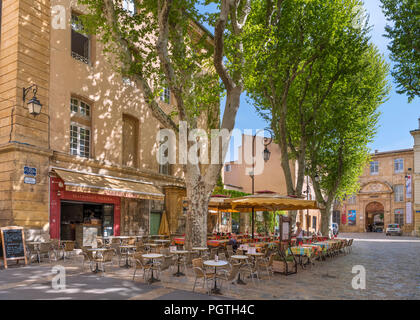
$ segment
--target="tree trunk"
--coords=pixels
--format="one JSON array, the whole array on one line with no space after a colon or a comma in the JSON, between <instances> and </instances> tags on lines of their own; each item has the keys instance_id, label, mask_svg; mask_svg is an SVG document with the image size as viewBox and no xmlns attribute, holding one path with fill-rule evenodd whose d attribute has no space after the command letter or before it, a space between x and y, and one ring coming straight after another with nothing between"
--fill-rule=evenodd
<instances>
[{"instance_id":1,"label":"tree trunk","mask_svg":"<svg viewBox=\"0 0 420 320\"><path fill-rule=\"evenodd\" d=\"M240 229L239 229L241 233L246 233L250 230L249 219L250 213L246 212L241 212L240 215Z\"/></svg>"},{"instance_id":2,"label":"tree trunk","mask_svg":"<svg viewBox=\"0 0 420 320\"><path fill-rule=\"evenodd\" d=\"M331 226L330 224L331 220L332 208L332 204L327 204L326 208L320 209L321 215L321 232L323 236L330 236L331 234L330 230Z\"/></svg>"},{"instance_id":3,"label":"tree trunk","mask_svg":"<svg viewBox=\"0 0 420 320\"><path fill-rule=\"evenodd\" d=\"M292 210L288 211L288 216L291 220L291 226L295 225L298 211L296 210Z\"/></svg>"},{"instance_id":4,"label":"tree trunk","mask_svg":"<svg viewBox=\"0 0 420 320\"><path fill-rule=\"evenodd\" d=\"M187 197L189 200L186 223L185 244L186 250L190 250L194 247L203 247L207 246L207 228L208 206L211 194L205 186L204 182L200 181L194 184L187 180L186 182L187 192Z\"/></svg>"}]
</instances>

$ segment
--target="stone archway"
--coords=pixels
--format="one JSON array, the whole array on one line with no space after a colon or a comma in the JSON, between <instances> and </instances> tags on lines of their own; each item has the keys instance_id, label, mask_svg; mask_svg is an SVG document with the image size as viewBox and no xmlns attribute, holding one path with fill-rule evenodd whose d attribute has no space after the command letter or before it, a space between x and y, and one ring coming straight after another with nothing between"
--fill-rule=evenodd
<instances>
[{"instance_id":1,"label":"stone archway","mask_svg":"<svg viewBox=\"0 0 420 320\"><path fill-rule=\"evenodd\" d=\"M374 222L382 222L383 224L384 219L384 215L385 211L384 206L381 202L375 201L368 203L365 209L365 227L367 231L370 231L369 225L373 225Z\"/></svg>"}]
</instances>

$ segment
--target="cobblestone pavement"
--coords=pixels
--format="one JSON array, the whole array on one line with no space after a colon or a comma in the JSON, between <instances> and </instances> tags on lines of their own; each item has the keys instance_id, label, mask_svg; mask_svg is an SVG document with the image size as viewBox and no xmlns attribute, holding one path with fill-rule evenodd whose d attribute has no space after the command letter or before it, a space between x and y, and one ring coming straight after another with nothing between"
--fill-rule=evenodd
<instances>
[{"instance_id":1,"label":"cobblestone pavement","mask_svg":"<svg viewBox=\"0 0 420 320\"><path fill-rule=\"evenodd\" d=\"M59 292L51 289L52 266L59 263L43 263L39 265L35 263L27 267L16 267L0 271L0 299L155 299L174 300L197 299L226 299L231 298L256 300L267 299L420 299L420 239L409 237L387 237L382 234L366 233L364 234L340 234L339 237L354 238L353 249L351 253L337 256L320 262L316 261L314 266L303 270L299 267L297 274L287 276L275 274L270 280L265 276L254 284L250 279L244 279L248 284L241 286L232 284L229 290L226 286L222 287L223 296L208 296L200 285L192 292L194 279L191 268L187 272L188 277L172 277L174 270L162 272L159 283L152 285L145 284L141 274L132 280L133 270L116 267L109 267L103 278L100 274L92 274L87 267L83 271L81 257L75 257L65 263L67 278L67 289ZM356 290L352 288L352 279L356 276L352 272L352 268L357 265L363 266L366 271L366 290Z\"/></svg>"}]
</instances>

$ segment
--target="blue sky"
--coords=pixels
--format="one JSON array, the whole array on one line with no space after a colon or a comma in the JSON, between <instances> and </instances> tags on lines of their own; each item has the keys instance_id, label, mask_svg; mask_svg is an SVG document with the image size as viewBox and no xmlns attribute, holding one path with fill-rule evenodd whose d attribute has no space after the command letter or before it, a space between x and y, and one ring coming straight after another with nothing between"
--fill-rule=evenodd
<instances>
[{"instance_id":1,"label":"blue sky","mask_svg":"<svg viewBox=\"0 0 420 320\"><path fill-rule=\"evenodd\" d=\"M373 141L369 146L373 152L374 150L385 151L410 148L413 148L413 139L409 132L414 129L418 128L419 124L417 119L420 117L420 99L418 98L409 103L405 95L400 95L396 93L396 86L391 75L389 75L389 82L392 87L387 101L378 109L381 113L377 133ZM389 52L387 46L390 40L383 36L387 22L380 6L380 0L365 0L364 6L369 17L369 23L372 27L371 34L371 40L378 48L392 68L392 63L389 58ZM236 120L236 128L243 130L246 129L259 129L268 126L263 120L258 117L252 104L248 103L244 93ZM224 105L224 101L222 101L222 106Z\"/></svg>"}]
</instances>

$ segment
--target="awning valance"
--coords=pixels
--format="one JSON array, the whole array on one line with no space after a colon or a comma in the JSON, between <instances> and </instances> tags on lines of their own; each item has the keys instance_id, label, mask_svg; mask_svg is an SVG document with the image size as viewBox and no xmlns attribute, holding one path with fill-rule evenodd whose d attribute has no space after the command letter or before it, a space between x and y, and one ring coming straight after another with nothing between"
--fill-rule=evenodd
<instances>
[{"instance_id":1,"label":"awning valance","mask_svg":"<svg viewBox=\"0 0 420 320\"><path fill-rule=\"evenodd\" d=\"M246 196L238 198L230 199L228 201L232 207L232 208L240 211L247 210L254 208L255 211L266 211L289 210L316 209L318 209L318 205L316 201L311 200L307 200L274 194L275 195L254 195Z\"/></svg>"},{"instance_id":2,"label":"awning valance","mask_svg":"<svg viewBox=\"0 0 420 320\"><path fill-rule=\"evenodd\" d=\"M156 187L152 183L144 182L128 179L85 173L58 169L54 168L53 170L64 182L65 187L67 191L93 193L121 197L155 200L164 200L164 194Z\"/></svg>"}]
</instances>

